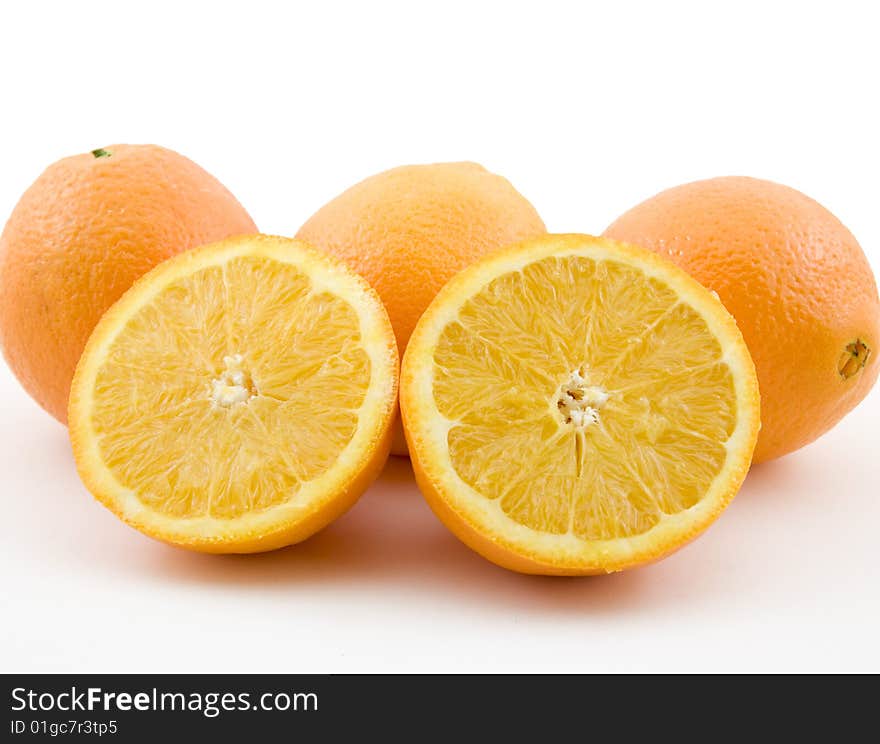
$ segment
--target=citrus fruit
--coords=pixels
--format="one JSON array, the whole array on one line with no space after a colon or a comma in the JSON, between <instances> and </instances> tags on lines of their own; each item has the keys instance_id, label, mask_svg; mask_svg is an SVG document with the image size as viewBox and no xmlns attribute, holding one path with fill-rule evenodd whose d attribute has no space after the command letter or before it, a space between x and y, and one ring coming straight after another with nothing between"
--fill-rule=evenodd
<instances>
[{"instance_id":1,"label":"citrus fruit","mask_svg":"<svg viewBox=\"0 0 880 744\"><path fill-rule=\"evenodd\" d=\"M303 540L347 509L378 473L387 457L397 392L398 358L391 324L374 290L347 268L297 240L246 235L199 248L166 261L141 278L101 319L91 336L76 371L70 396L69 427L77 468L87 488L122 519L148 535L173 544L208 552L251 552L271 549Z\"/></svg>"},{"instance_id":2,"label":"citrus fruit","mask_svg":"<svg viewBox=\"0 0 880 744\"><path fill-rule=\"evenodd\" d=\"M773 459L803 447L831 428L866 396L880 373L880 305L876 283L864 253L850 231L822 205L794 189L768 181L743 177L726 177L695 182L664 191L626 212L605 231L606 236L634 243L666 256L715 293L737 320L755 363L762 394L762 428L753 458L758 462Z\"/></svg>"},{"instance_id":3,"label":"citrus fruit","mask_svg":"<svg viewBox=\"0 0 880 744\"><path fill-rule=\"evenodd\" d=\"M0 340L7 363L29 394L54 417L65 423L70 382L87 338L104 311L140 276L166 258L194 246L236 234L257 232L246 211L223 185L192 161L170 150L152 145L114 145L63 159L50 166L21 197L0 237Z\"/></svg>"},{"instance_id":4,"label":"citrus fruit","mask_svg":"<svg viewBox=\"0 0 880 744\"><path fill-rule=\"evenodd\" d=\"M301 228L296 236L343 259L376 288L389 313L401 354L418 319L441 287L457 272L495 248L547 231L534 208L507 180L472 162L406 166L379 173L358 183L319 209ZM405 443L398 427L393 453L406 454Z\"/></svg>"},{"instance_id":5,"label":"citrus fruit","mask_svg":"<svg viewBox=\"0 0 880 744\"><path fill-rule=\"evenodd\" d=\"M463 542L499 565L522 572L568 575L610 572L645 563L668 554L704 530L733 498L746 474L759 427L759 395L752 360L732 318L712 294L672 264L642 249L586 235L550 235L513 245L464 270L442 289L418 323L404 357L401 384L401 408L414 470L423 493L438 516Z\"/></svg>"}]
</instances>

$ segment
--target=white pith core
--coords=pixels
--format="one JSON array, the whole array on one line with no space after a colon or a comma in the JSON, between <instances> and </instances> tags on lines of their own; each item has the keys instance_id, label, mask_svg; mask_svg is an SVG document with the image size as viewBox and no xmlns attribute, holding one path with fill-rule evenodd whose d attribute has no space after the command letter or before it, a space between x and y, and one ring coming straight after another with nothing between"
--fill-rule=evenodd
<instances>
[{"instance_id":1,"label":"white pith core","mask_svg":"<svg viewBox=\"0 0 880 744\"><path fill-rule=\"evenodd\" d=\"M584 369L580 368L572 372L567 380L560 387L556 403L557 408L564 423L572 426L581 431L591 425L599 422L599 412L608 400L609 394L600 386L590 384L584 375Z\"/></svg>"},{"instance_id":2,"label":"white pith core","mask_svg":"<svg viewBox=\"0 0 880 744\"><path fill-rule=\"evenodd\" d=\"M225 369L218 378L211 381L211 389L210 396L212 403L216 406L228 408L235 405L247 403L257 392L250 375L243 368L243 357L240 353L230 356L224 356Z\"/></svg>"}]
</instances>

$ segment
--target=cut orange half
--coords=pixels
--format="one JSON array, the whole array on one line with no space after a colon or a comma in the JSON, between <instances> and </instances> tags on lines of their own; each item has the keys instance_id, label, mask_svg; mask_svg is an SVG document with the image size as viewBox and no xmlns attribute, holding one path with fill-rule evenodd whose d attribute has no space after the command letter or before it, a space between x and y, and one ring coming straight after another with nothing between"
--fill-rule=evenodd
<instances>
[{"instance_id":1,"label":"cut orange half","mask_svg":"<svg viewBox=\"0 0 880 744\"><path fill-rule=\"evenodd\" d=\"M138 281L103 317L92 334L74 377L69 408L70 435L79 474L94 496L132 526L163 541L205 552L255 552L302 541L351 506L380 470L388 454L397 389L398 359L392 327L378 296L358 275L299 241L265 236L248 236L215 243L166 261Z\"/></svg>"},{"instance_id":2,"label":"cut orange half","mask_svg":"<svg viewBox=\"0 0 880 744\"><path fill-rule=\"evenodd\" d=\"M551 235L520 243L469 267L445 286L420 320L404 355L400 407L418 484L437 515L465 543L497 564L522 572L570 575L610 572L656 560L698 535L717 517L737 492L748 470L759 427L759 395L754 366L736 324L716 297L672 264L642 249L586 235Z\"/></svg>"}]
</instances>

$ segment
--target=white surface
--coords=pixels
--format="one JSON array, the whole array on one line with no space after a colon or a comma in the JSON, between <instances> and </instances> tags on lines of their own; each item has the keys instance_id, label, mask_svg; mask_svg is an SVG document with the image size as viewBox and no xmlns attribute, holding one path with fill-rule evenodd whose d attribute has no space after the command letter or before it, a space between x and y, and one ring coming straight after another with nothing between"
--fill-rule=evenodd
<instances>
[{"instance_id":1,"label":"white surface","mask_svg":"<svg viewBox=\"0 0 880 744\"><path fill-rule=\"evenodd\" d=\"M309 4L298 11L250 1L245 6L60 3L50 8L24 3L0 5L1 220L41 169L59 157L116 142L157 142L184 152L226 182L266 232L290 234L325 200L372 172L403 163L472 158L508 177L534 203L553 231L600 231L624 209L662 188L701 177L742 173L789 183L823 202L856 233L877 271L880 261L876 76L880 58L868 5L838 3L814 11L799 3L737 3L724 15L715 4L645 3L438 4L432 12L415 3ZM77 480L64 430L26 397L5 367L0 367L0 567L4 608L0 616L2 671L307 671L880 670L880 539L879 392L874 393L830 435L791 457L756 468L726 514L696 543L656 566L606 578L574 580L521 577L494 567L460 545L431 515L411 481L408 464L395 462L350 514L300 547L246 558L191 555L153 542L126 527L93 501Z\"/></svg>"}]
</instances>

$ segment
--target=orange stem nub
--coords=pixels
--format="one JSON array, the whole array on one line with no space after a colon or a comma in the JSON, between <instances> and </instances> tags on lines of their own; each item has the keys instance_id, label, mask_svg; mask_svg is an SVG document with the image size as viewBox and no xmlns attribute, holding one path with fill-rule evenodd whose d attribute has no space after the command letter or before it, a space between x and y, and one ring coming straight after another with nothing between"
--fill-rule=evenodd
<instances>
[{"instance_id":1,"label":"orange stem nub","mask_svg":"<svg viewBox=\"0 0 880 744\"><path fill-rule=\"evenodd\" d=\"M870 353L870 349L865 343L858 339L847 345L838 362L838 369L839 373L844 380L848 380L860 371L865 366Z\"/></svg>"}]
</instances>

